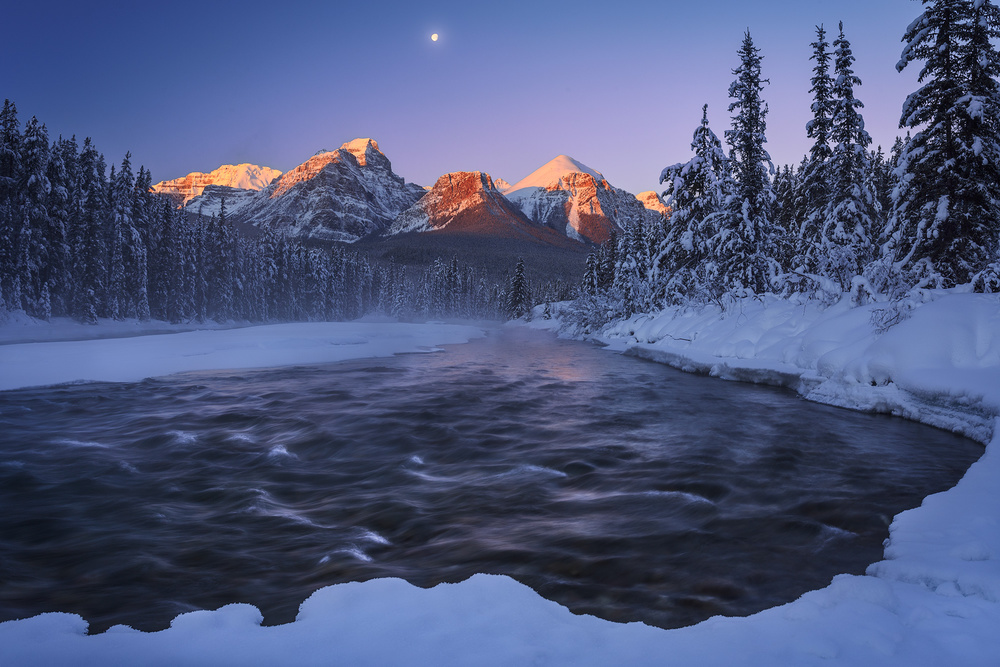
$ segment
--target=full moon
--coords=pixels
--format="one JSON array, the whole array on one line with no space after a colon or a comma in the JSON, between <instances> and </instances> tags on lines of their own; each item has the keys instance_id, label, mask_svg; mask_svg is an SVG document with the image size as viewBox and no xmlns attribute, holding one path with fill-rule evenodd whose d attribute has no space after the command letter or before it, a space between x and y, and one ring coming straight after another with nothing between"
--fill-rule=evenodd
<instances>
[{"instance_id":1,"label":"full moon","mask_svg":"<svg viewBox=\"0 0 1000 667\"><path fill-rule=\"evenodd\" d=\"M435 33L431 35L431 40L436 42L437 40L438 42L439 35L436 33Z\"/></svg>"}]
</instances>

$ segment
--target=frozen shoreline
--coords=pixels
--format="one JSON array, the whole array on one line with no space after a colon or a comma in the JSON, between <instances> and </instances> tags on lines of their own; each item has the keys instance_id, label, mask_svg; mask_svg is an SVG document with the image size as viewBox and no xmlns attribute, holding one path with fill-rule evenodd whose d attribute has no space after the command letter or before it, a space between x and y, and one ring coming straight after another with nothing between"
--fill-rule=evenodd
<instances>
[{"instance_id":1,"label":"frozen shoreline","mask_svg":"<svg viewBox=\"0 0 1000 667\"><path fill-rule=\"evenodd\" d=\"M984 444L992 440L995 420L1000 417L1000 296L940 293L915 308L908 318L880 333L873 323L885 303L854 307L845 302L826 308L811 302L766 297L743 303L727 312L713 305L697 311L677 308L650 315L645 313L612 324L596 335L585 336L624 354L661 363L685 371L724 379L790 388L809 400L865 412L891 414L966 435ZM560 331L560 319L531 321L527 326Z\"/></svg>"},{"instance_id":2,"label":"frozen shoreline","mask_svg":"<svg viewBox=\"0 0 1000 667\"><path fill-rule=\"evenodd\" d=\"M256 368L329 363L351 359L387 356L400 353L433 351L438 345L462 343L483 336L483 328L467 325L358 322L272 324L241 328L195 330L164 334L148 332L141 335L84 340L0 344L0 391L77 382L132 382L181 372Z\"/></svg>"},{"instance_id":3,"label":"frozen shoreline","mask_svg":"<svg viewBox=\"0 0 1000 667\"><path fill-rule=\"evenodd\" d=\"M788 385L808 398L855 409L895 413L963 432L988 444L984 454L953 489L927 498L920 507L895 516L883 560L870 566L867 576L840 575L828 586L789 603L745 618L714 618L694 626L666 631L635 623L622 625L571 613L506 577L477 575L464 582L422 590L395 578L321 588L302 605L297 622L263 629L258 610L245 604L179 616L168 630L147 634L120 627L87 637L85 621L72 614L48 614L0 624L0 662L15 664L348 664L463 665L556 664L560 665L677 664L993 665L1000 648L1000 495L995 492L1000 472L1000 303L994 295L943 295L917 308L910 318L880 334L872 329L872 308L820 307L777 300L748 303L735 318L710 309L698 312L674 311L622 321L604 332L601 340L622 351L720 377Z\"/></svg>"}]
</instances>

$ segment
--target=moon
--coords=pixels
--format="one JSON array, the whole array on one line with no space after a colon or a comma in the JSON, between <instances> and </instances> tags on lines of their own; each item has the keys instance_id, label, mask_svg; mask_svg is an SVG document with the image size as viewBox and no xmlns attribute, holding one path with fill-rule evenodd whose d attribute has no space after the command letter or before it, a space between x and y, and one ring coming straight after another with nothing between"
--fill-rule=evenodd
<instances>
[{"instance_id":1,"label":"moon","mask_svg":"<svg viewBox=\"0 0 1000 667\"><path fill-rule=\"evenodd\" d=\"M438 41L439 35L436 33L435 33L431 35L431 40L435 42Z\"/></svg>"}]
</instances>

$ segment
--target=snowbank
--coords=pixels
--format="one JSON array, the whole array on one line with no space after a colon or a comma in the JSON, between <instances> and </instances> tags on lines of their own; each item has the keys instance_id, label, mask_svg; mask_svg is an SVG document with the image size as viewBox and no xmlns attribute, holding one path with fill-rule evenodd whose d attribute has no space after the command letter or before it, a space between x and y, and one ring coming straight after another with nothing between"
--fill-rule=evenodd
<instances>
[{"instance_id":1,"label":"snowbank","mask_svg":"<svg viewBox=\"0 0 1000 667\"><path fill-rule=\"evenodd\" d=\"M828 308L811 301L793 301L770 297L747 301L725 311L713 305L699 310L671 309L655 315L639 315L608 327L600 337L614 349L686 370L729 379L786 386L812 400L854 409L898 415L961 433L985 443L992 437L994 419L1000 415L1000 298L996 295L932 293L929 301L907 310L876 303L854 308L846 301Z\"/></svg>"},{"instance_id":2,"label":"snowbank","mask_svg":"<svg viewBox=\"0 0 1000 667\"><path fill-rule=\"evenodd\" d=\"M327 323L295 323L220 330L207 330L95 340L23 343L0 345L0 391L28 387L84 381L105 381L124 382L188 371L253 368L326 363L359 358L389 356L397 353L428 351L439 345L465 342L483 335L481 327L444 324L415 324L359 321Z\"/></svg>"},{"instance_id":3,"label":"snowbank","mask_svg":"<svg viewBox=\"0 0 1000 667\"><path fill-rule=\"evenodd\" d=\"M604 332L604 341L619 349L720 377L783 384L815 399L861 409L895 411L932 423L955 427L988 442L986 451L954 489L927 498L920 508L901 513L892 523L884 561L871 565L866 576L838 575L829 586L787 604L744 618L714 618L689 628L665 631L638 624L617 624L571 613L506 577L477 575L464 582L422 590L395 578L340 585L319 590L303 604L296 622L263 629L259 612L246 604L180 615L168 630L147 634L120 627L87 637L85 621L72 614L48 614L0 624L0 664L294 665L333 664L368 665L785 665L996 665L1000 649L1000 499L996 490L1000 469L1000 305L996 297L944 295L916 309L909 318L879 332L895 315L872 306L856 309L772 300L747 303L737 312L678 310L624 321Z\"/></svg>"}]
</instances>

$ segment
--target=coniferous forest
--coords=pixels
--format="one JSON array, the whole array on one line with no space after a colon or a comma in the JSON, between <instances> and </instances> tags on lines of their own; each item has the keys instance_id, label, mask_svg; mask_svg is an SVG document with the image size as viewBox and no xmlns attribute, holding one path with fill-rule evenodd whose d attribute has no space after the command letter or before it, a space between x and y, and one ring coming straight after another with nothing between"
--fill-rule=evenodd
<instances>
[{"instance_id":1,"label":"coniferous forest","mask_svg":"<svg viewBox=\"0 0 1000 667\"><path fill-rule=\"evenodd\" d=\"M50 140L45 125L32 116L21 129L14 102L6 100L0 118L0 314L18 311L39 319L67 316L91 324L102 318L190 322L351 320L371 313L406 318L450 317L493 318L524 314L531 298L523 278L499 281L476 267L464 266L455 258L439 259L422 270L375 262L341 245L317 249L268 230L252 235L240 233L223 212L210 218L178 210L170 199L150 192L152 174L142 167L134 174L130 154L111 168L89 138L80 146L75 138ZM552 288L541 282L536 288L543 298Z\"/></svg>"},{"instance_id":2,"label":"coniferous forest","mask_svg":"<svg viewBox=\"0 0 1000 667\"><path fill-rule=\"evenodd\" d=\"M833 303L848 292L855 303L899 299L916 290L962 286L978 292L1000 292L1000 55L995 44L1000 36L1000 11L990 0L925 0L925 10L906 30L898 70L919 67L921 87L904 102L899 127L906 133L887 153L874 147L865 128L851 44L842 23L833 37L818 25L812 45L812 117L805 130L814 143L800 164L775 168L765 148L767 108L761 51L747 31L738 52L739 63L729 90L731 129L724 131L729 153L710 126L707 105L693 135L691 160L664 168L660 180L673 216L661 225L631 226L589 257L575 316L586 327L671 305L724 304L735 298L765 293L802 294Z\"/></svg>"}]
</instances>

